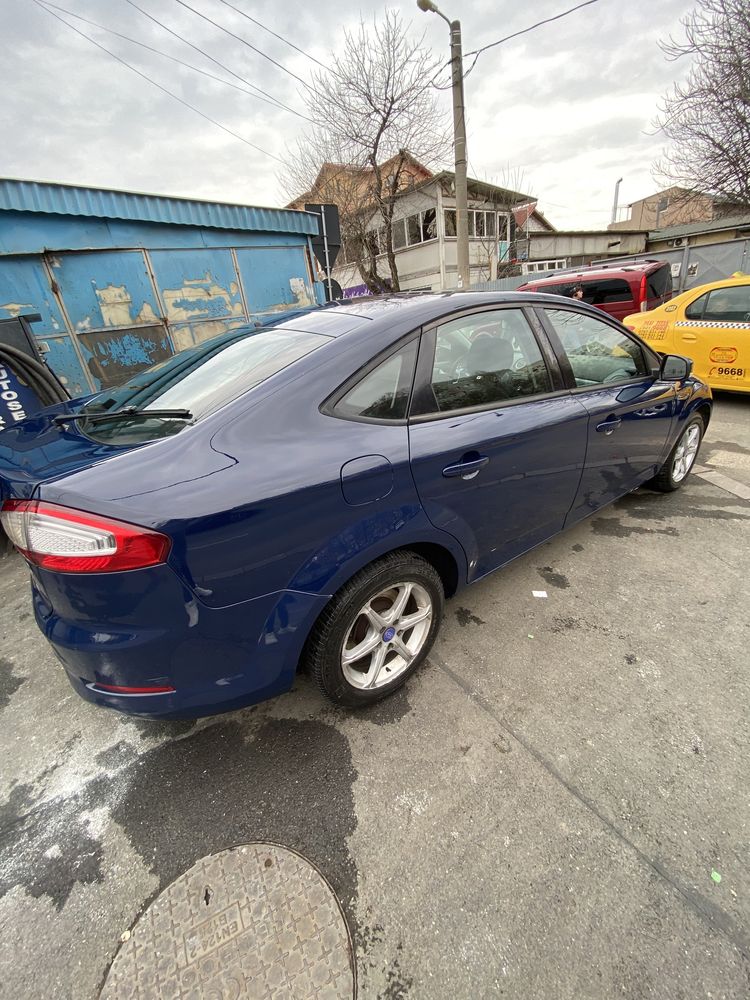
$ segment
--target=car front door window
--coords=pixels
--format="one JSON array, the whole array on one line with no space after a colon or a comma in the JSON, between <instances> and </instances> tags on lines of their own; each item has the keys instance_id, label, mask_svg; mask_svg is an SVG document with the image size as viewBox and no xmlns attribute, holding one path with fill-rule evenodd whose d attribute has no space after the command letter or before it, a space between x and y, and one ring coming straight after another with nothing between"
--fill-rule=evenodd
<instances>
[{"instance_id":1,"label":"car front door window","mask_svg":"<svg viewBox=\"0 0 750 1000\"><path fill-rule=\"evenodd\" d=\"M641 347L626 334L593 317L572 310L546 309L546 314L561 342L570 364L577 387L581 388L626 381L649 374Z\"/></svg>"}]
</instances>

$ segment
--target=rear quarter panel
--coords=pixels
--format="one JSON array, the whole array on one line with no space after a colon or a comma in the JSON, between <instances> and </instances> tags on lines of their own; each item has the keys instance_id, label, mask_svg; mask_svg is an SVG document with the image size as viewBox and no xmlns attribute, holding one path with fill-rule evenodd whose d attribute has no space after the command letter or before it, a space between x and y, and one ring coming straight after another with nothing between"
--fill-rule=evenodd
<instances>
[{"instance_id":1,"label":"rear quarter panel","mask_svg":"<svg viewBox=\"0 0 750 1000\"><path fill-rule=\"evenodd\" d=\"M203 603L215 608L231 606L270 593L287 589L316 594L332 594L358 569L383 553L419 541L435 541L438 533L424 515L410 474L407 426L363 423L321 414L319 406L344 379L377 353L378 338L353 341L319 350L314 366L301 367L299 374L264 392L251 392L208 419L174 437L43 487L44 498L163 530L174 540L169 562ZM341 484L341 467L353 458L382 455L390 466L388 491L371 502L355 505L345 502ZM464 566L460 579L465 579L465 557L452 536L445 536L445 545Z\"/></svg>"}]
</instances>

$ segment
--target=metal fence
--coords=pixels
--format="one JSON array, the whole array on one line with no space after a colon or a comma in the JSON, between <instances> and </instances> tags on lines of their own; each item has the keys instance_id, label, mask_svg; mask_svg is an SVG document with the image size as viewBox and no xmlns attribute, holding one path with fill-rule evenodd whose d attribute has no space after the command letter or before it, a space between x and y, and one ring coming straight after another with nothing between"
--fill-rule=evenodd
<instances>
[{"instance_id":1,"label":"metal fence","mask_svg":"<svg viewBox=\"0 0 750 1000\"><path fill-rule=\"evenodd\" d=\"M520 275L518 276L510 277L488 281L472 283L471 288L473 290L504 291L511 291L516 289L521 285L525 283L533 277L528 275Z\"/></svg>"},{"instance_id":2,"label":"metal fence","mask_svg":"<svg viewBox=\"0 0 750 1000\"><path fill-rule=\"evenodd\" d=\"M593 261L594 264L612 264L653 260L667 261L671 265L675 294L703 284L727 278L737 271L747 273L750 268L750 239L739 239L726 242L708 245L688 246L662 251L657 251L621 258Z\"/></svg>"}]
</instances>

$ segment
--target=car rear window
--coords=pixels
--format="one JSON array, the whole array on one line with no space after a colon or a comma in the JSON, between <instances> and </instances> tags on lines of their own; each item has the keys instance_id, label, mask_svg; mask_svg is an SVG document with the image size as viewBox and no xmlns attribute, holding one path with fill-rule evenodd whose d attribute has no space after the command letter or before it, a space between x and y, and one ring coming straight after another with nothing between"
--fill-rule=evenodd
<instances>
[{"instance_id":1,"label":"car rear window","mask_svg":"<svg viewBox=\"0 0 750 1000\"><path fill-rule=\"evenodd\" d=\"M672 281L671 268L667 265L657 269L649 275L647 281L649 298L662 298L671 296L672 290Z\"/></svg>"},{"instance_id":2,"label":"car rear window","mask_svg":"<svg viewBox=\"0 0 750 1000\"><path fill-rule=\"evenodd\" d=\"M558 284L547 284L538 286L535 290L546 293L557 294L570 297L580 284L583 288L583 301L593 305L601 305L609 303L633 301L633 293L626 280L614 278L607 278L591 280L577 278Z\"/></svg>"},{"instance_id":3,"label":"car rear window","mask_svg":"<svg viewBox=\"0 0 750 1000\"><path fill-rule=\"evenodd\" d=\"M91 414L92 420L80 419L77 425L88 437L117 444L132 444L172 435L236 398L324 344L328 338L315 334L286 329L272 328L253 332L236 339L211 341L182 355L178 355L143 372L124 385L98 395L84 405L82 412ZM149 411L179 410L189 411L190 417L147 416ZM127 409L138 409L139 415L128 414L103 420L95 418L98 413L113 413Z\"/></svg>"}]
</instances>

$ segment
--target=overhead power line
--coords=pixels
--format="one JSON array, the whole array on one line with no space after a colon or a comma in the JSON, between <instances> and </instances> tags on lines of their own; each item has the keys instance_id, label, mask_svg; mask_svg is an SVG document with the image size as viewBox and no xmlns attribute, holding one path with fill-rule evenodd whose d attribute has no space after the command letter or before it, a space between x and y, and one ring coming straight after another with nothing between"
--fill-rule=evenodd
<instances>
[{"instance_id":1,"label":"overhead power line","mask_svg":"<svg viewBox=\"0 0 750 1000\"><path fill-rule=\"evenodd\" d=\"M95 46L178 102L225 132L259 152L281 163L285 161L223 125L159 83L155 80L88 35L66 20L53 10L45 6L42 0L33 0L38 6L80 36Z\"/></svg>"},{"instance_id":2,"label":"overhead power line","mask_svg":"<svg viewBox=\"0 0 750 1000\"><path fill-rule=\"evenodd\" d=\"M276 100L264 91L248 83L254 90L247 89L185 61L136 39L130 37L50 2L50 0L42 0L43 5L65 14L85 23L169 60L177 64L264 102L272 107L285 110L307 121L312 121L308 117Z\"/></svg>"},{"instance_id":3,"label":"overhead power line","mask_svg":"<svg viewBox=\"0 0 750 1000\"><path fill-rule=\"evenodd\" d=\"M266 97L279 107L306 120L311 120L296 110L285 104L255 85L204 50L161 21L149 12L141 7L132 0L125 0L128 4L165 31L205 57L235 78Z\"/></svg>"},{"instance_id":4,"label":"overhead power line","mask_svg":"<svg viewBox=\"0 0 750 1000\"><path fill-rule=\"evenodd\" d=\"M283 36L274 31L238 7L226 0L218 0L222 3L267 32L324 69L329 70L330 68L313 56Z\"/></svg>"},{"instance_id":5,"label":"overhead power line","mask_svg":"<svg viewBox=\"0 0 750 1000\"><path fill-rule=\"evenodd\" d=\"M474 54L474 59L471 65L464 73L464 78L468 75L474 67L480 55L490 49L508 41L526 34L542 26L553 22L563 18L585 7L593 4L599 2L599 0L584 0L584 2L580 3L573 7L548 18L543 19L525 28L511 34L503 37L478 49L465 53L465 59Z\"/></svg>"},{"instance_id":6,"label":"overhead power line","mask_svg":"<svg viewBox=\"0 0 750 1000\"><path fill-rule=\"evenodd\" d=\"M224 26L191 6L183 0L174 0L178 4L224 32L231 37L240 42L273 64L308 89L311 89L308 83L303 79L266 53Z\"/></svg>"}]
</instances>

